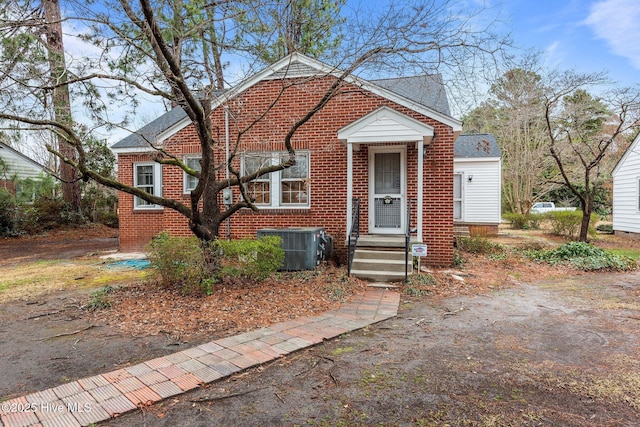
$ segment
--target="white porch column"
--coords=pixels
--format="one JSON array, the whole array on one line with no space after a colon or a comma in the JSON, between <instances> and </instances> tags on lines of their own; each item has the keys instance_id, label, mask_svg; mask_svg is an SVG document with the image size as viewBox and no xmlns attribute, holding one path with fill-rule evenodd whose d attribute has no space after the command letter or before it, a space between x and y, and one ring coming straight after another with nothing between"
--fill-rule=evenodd
<instances>
[{"instance_id":1,"label":"white porch column","mask_svg":"<svg viewBox=\"0 0 640 427\"><path fill-rule=\"evenodd\" d=\"M351 230L352 213L353 207L352 201L353 197L353 147L352 143L347 142L347 202L346 204L347 208L347 212L346 231L345 235L347 239Z\"/></svg>"},{"instance_id":2,"label":"white porch column","mask_svg":"<svg viewBox=\"0 0 640 427\"><path fill-rule=\"evenodd\" d=\"M417 238L418 242L423 242L423 236L422 232L423 228L423 184L424 180L423 174L424 166L424 143L423 139L420 139L417 144L418 148L418 159L417 172L418 178L417 185Z\"/></svg>"}]
</instances>

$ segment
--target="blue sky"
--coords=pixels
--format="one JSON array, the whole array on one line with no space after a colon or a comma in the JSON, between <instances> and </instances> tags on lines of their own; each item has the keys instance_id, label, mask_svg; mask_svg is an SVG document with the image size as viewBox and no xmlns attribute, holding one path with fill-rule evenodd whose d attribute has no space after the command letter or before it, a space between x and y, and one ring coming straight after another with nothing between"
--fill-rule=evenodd
<instances>
[{"instance_id":1,"label":"blue sky","mask_svg":"<svg viewBox=\"0 0 640 427\"><path fill-rule=\"evenodd\" d=\"M504 0L502 5L495 5L496 11L500 11L506 27L511 29L512 38L520 47L533 48L545 52L546 65L563 69L574 69L580 72L589 72L608 71L610 77L623 86L640 84L640 0Z\"/></svg>"}]
</instances>

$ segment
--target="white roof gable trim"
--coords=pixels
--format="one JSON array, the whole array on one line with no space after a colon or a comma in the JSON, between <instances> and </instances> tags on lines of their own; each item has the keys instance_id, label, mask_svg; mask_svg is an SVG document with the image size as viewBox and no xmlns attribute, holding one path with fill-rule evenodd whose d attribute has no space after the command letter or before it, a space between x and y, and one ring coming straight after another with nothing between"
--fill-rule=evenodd
<instances>
[{"instance_id":1,"label":"white roof gable trim","mask_svg":"<svg viewBox=\"0 0 640 427\"><path fill-rule=\"evenodd\" d=\"M383 106L346 126L338 131L338 139L349 144L374 143L405 142L417 142L421 140L429 143L434 134L434 128L386 106Z\"/></svg>"},{"instance_id":2,"label":"white roof gable trim","mask_svg":"<svg viewBox=\"0 0 640 427\"><path fill-rule=\"evenodd\" d=\"M302 54L294 52L259 72L227 91L216 99L212 105L212 109L219 107L261 81L298 77L312 78L327 75L333 75L337 77L342 75L342 71ZM452 127L454 132L461 132L463 122L416 103L389 90L352 75L346 77L345 82L353 84L382 97L397 103L419 113ZM156 142L159 146L169 137L191 124L190 118L186 117L172 127L170 132L163 132ZM310 70L316 70L313 74Z\"/></svg>"},{"instance_id":3,"label":"white roof gable trim","mask_svg":"<svg viewBox=\"0 0 640 427\"><path fill-rule=\"evenodd\" d=\"M625 152L614 168L612 172L612 176L615 177L620 167L625 163L626 159L630 156L632 152L640 152L640 134L638 134L632 143Z\"/></svg>"}]
</instances>

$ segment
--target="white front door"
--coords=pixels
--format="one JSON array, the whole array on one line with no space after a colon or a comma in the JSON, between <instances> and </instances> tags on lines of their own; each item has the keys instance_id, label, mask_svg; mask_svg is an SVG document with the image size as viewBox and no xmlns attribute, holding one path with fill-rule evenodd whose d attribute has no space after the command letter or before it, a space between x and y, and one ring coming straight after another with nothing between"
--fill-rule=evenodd
<instances>
[{"instance_id":1,"label":"white front door","mask_svg":"<svg viewBox=\"0 0 640 427\"><path fill-rule=\"evenodd\" d=\"M405 218L406 204L405 200L406 188L406 151L405 147L376 147L370 146L369 165L369 191L370 195L369 208L369 232L381 234L405 234Z\"/></svg>"}]
</instances>

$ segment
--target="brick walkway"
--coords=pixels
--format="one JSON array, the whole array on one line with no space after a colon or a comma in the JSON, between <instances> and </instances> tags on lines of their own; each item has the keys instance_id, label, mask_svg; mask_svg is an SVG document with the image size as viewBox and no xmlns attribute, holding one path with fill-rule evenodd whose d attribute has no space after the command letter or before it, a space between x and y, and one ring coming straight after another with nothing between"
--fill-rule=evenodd
<instances>
[{"instance_id":1,"label":"brick walkway","mask_svg":"<svg viewBox=\"0 0 640 427\"><path fill-rule=\"evenodd\" d=\"M339 308L318 316L303 317L239 335L221 339L166 356L104 374L86 378L0 403L0 427L61 426L65 427L84 426L106 420L118 415L190 390L228 376L234 373L269 361L340 335L395 316L399 306L399 293L378 288L369 288L364 294L356 296Z\"/></svg>"}]
</instances>

